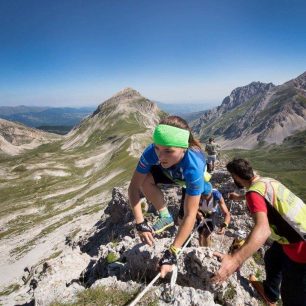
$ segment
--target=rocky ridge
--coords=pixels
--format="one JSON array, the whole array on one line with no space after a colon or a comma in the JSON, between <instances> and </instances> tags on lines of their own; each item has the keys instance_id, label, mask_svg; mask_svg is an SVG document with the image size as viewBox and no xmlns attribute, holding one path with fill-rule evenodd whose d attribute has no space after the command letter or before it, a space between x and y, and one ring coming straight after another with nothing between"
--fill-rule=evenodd
<instances>
[{"instance_id":1,"label":"rocky ridge","mask_svg":"<svg viewBox=\"0 0 306 306\"><path fill-rule=\"evenodd\" d=\"M111 199L98 222L89 230L74 237L65 236L66 245L61 254L55 258L48 259L32 267L25 267L23 277L18 281L19 289L11 294L0 298L0 301L6 305L31 305L48 305L55 300L63 302L72 302L76 300L76 294L86 288L92 288L103 285L109 288L116 288L127 291L144 289L143 285L153 279L157 272L156 265L164 250L170 245L176 232L177 226L155 238L155 245L151 247L141 243L134 229L133 217L128 203L126 187L113 188ZM251 217L246 213L245 203L229 201L226 197L227 192L234 190L234 185L227 172L222 168L214 172L212 179L213 184L221 191L232 214L232 222L225 236L213 235L214 244L212 249L198 246L196 235L179 259L179 268L177 280L172 297L172 305L259 305L258 297L248 284L247 278L250 273L264 274L262 265L255 262L253 258L248 259L237 273L230 278L228 282L218 286L212 285L209 279L218 268L219 264L211 252L216 251L227 252L237 229L243 229L249 232L253 223ZM170 276L163 280L159 280L151 290L150 298L158 302L158 305L166 305L165 298L169 285ZM177 188L169 188L165 190L165 199L171 211L175 217L178 212L181 191ZM153 221L155 217L154 210L149 203L144 202L143 207L149 220ZM139 305L146 305L146 299Z\"/></svg>"}]
</instances>

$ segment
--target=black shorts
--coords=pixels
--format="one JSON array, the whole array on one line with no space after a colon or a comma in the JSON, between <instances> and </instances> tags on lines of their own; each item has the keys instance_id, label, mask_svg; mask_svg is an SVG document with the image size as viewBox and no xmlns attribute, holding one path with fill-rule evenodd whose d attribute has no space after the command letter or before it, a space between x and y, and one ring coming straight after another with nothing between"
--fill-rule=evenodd
<instances>
[{"instance_id":1,"label":"black shorts","mask_svg":"<svg viewBox=\"0 0 306 306\"><path fill-rule=\"evenodd\" d=\"M152 174L154 181L156 185L158 184L173 185L177 185L175 182L165 175L161 168L158 166L155 165L151 167L150 173Z\"/></svg>"},{"instance_id":2,"label":"black shorts","mask_svg":"<svg viewBox=\"0 0 306 306\"><path fill-rule=\"evenodd\" d=\"M161 168L160 167L155 165L156 166L152 166L150 172L152 174L154 181L157 186L157 184L170 185L174 185L179 186L175 182L165 175ZM179 213L178 216L181 218L183 218L184 214L184 204L186 189L184 188L182 188L182 195Z\"/></svg>"}]
</instances>

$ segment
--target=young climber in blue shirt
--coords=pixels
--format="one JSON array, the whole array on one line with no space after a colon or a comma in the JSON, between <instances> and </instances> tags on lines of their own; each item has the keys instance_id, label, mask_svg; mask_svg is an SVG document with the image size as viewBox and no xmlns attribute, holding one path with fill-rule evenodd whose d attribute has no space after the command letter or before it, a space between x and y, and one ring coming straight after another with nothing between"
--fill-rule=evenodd
<instances>
[{"instance_id":1,"label":"young climber in blue shirt","mask_svg":"<svg viewBox=\"0 0 306 306\"><path fill-rule=\"evenodd\" d=\"M208 187L202 194L200 201L199 210L197 216L198 222L204 220L204 224L198 229L199 235L199 246L212 246L211 235L215 228L217 221L217 212L219 208L224 216L224 221L221 225L217 233L223 235L230 222L231 216L229 211L226 205L223 197L219 190L212 188L212 184L208 183Z\"/></svg>"},{"instance_id":2,"label":"young climber in blue shirt","mask_svg":"<svg viewBox=\"0 0 306 306\"><path fill-rule=\"evenodd\" d=\"M219 209L224 216L224 221L217 232L217 234L223 235L230 222L231 217L230 212L227 207L225 203L224 199L220 191L212 187L211 183L206 183L200 199L199 205L199 209L197 213L197 225L202 224L198 229L199 237L199 246L212 247L211 235L215 228L217 221L217 217ZM179 225L184 216L184 209L183 205L181 205L178 216ZM182 198L184 198L185 194L183 188L183 193Z\"/></svg>"},{"instance_id":3,"label":"young climber in blue shirt","mask_svg":"<svg viewBox=\"0 0 306 306\"><path fill-rule=\"evenodd\" d=\"M169 116L161 121L154 130L153 137L153 143L148 146L143 153L133 174L128 190L130 204L136 221L136 228L142 241L150 245L154 243L153 233L159 233L169 227L174 225L174 221L165 204L163 194L158 185L159 184L176 184L186 188L186 195L184 201L184 216L173 243L168 250L165 251L164 255L160 261L161 271L161 277L165 277L167 273L172 271L172 265L176 263L176 258L182 246L192 231L194 226L199 205L199 201L202 193L207 183L203 180L206 172L206 161L199 142L193 136L186 121L177 116ZM151 228L147 223L143 216L140 201L140 196L141 192L151 202L159 213L159 218L155 224Z\"/></svg>"}]
</instances>

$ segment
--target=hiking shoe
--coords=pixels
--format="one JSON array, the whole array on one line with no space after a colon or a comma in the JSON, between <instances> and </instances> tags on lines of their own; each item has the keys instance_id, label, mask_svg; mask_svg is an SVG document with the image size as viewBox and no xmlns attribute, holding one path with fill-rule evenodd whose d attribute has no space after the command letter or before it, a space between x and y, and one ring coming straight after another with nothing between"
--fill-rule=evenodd
<instances>
[{"instance_id":1,"label":"hiking shoe","mask_svg":"<svg viewBox=\"0 0 306 306\"><path fill-rule=\"evenodd\" d=\"M159 219L154 223L152 227L154 231L155 234L158 234L162 232L166 229L174 225L174 221L171 215L168 217L157 218Z\"/></svg>"},{"instance_id":2,"label":"hiking shoe","mask_svg":"<svg viewBox=\"0 0 306 306\"><path fill-rule=\"evenodd\" d=\"M254 276L256 275L251 274L249 277L249 281L250 283L260 296L266 304L266 305L271 306L275 306L277 305L276 302L270 302L270 301L266 296L265 292L264 291L263 283L257 280L258 279Z\"/></svg>"}]
</instances>

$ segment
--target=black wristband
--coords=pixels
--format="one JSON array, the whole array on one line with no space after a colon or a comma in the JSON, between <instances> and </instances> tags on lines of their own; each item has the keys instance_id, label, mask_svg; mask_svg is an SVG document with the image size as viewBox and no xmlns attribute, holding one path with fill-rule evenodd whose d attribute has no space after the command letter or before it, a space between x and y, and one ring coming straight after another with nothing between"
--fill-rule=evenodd
<instances>
[{"instance_id":1,"label":"black wristband","mask_svg":"<svg viewBox=\"0 0 306 306\"><path fill-rule=\"evenodd\" d=\"M229 225L225 222L223 222L221 226L221 228L227 228L228 226Z\"/></svg>"},{"instance_id":2,"label":"black wristband","mask_svg":"<svg viewBox=\"0 0 306 306\"><path fill-rule=\"evenodd\" d=\"M148 225L147 220L144 220L142 223L136 224L136 230L139 232L152 232L152 230L150 226Z\"/></svg>"},{"instance_id":3,"label":"black wristband","mask_svg":"<svg viewBox=\"0 0 306 306\"><path fill-rule=\"evenodd\" d=\"M209 218L213 213L214 212L206 211L204 212L202 212L203 217L205 218Z\"/></svg>"},{"instance_id":4,"label":"black wristband","mask_svg":"<svg viewBox=\"0 0 306 306\"><path fill-rule=\"evenodd\" d=\"M175 255L169 250L166 250L162 258L160 259L159 264L160 266L165 265L173 265L177 264L177 259Z\"/></svg>"}]
</instances>

